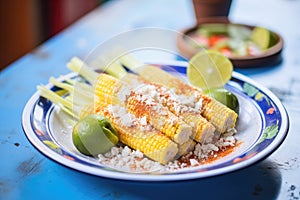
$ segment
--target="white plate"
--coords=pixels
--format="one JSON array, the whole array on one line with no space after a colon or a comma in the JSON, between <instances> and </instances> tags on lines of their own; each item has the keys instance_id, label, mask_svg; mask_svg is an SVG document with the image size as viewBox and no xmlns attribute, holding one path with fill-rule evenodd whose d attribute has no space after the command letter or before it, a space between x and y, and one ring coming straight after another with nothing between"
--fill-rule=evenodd
<instances>
[{"instance_id":1,"label":"white plate","mask_svg":"<svg viewBox=\"0 0 300 200\"><path fill-rule=\"evenodd\" d=\"M170 173L131 173L118 171L99 164L95 158L84 156L76 151L72 143L70 132L71 128L68 122L69 117L63 113L58 111L57 107L47 100L41 97L38 91L30 98L23 111L22 122L24 131L29 141L43 154L57 162L63 165L79 171L103 177L126 180L145 181L165 181L184 180L209 177L234 171L245 167L255 163L265 158L277 149L284 140L287 134L289 127L289 121L287 113L280 101L275 95L266 88L256 83L252 80L238 73L234 72L232 78L225 87L234 93L238 98L240 105L240 112L236 127L238 132L237 137L241 142L234 152L210 164L206 164L202 166ZM173 62L167 64L185 75L186 67L186 62ZM58 89L49 83L47 87L54 91ZM74 77L76 74L69 74L61 78L61 82L65 77Z\"/></svg>"}]
</instances>

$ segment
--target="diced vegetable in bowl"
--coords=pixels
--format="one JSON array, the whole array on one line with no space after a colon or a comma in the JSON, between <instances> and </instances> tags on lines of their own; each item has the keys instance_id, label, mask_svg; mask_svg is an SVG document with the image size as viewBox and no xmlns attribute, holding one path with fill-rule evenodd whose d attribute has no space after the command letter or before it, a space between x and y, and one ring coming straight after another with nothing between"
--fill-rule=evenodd
<instances>
[{"instance_id":1,"label":"diced vegetable in bowl","mask_svg":"<svg viewBox=\"0 0 300 200\"><path fill-rule=\"evenodd\" d=\"M177 43L179 50L184 57L189 58L199 51L206 49L215 50L220 52L229 57L235 67L255 67L278 64L281 60L281 53L283 46L283 40L280 35L264 27L230 23L213 23L204 23L182 31L183 35L180 35L177 39Z\"/></svg>"}]
</instances>

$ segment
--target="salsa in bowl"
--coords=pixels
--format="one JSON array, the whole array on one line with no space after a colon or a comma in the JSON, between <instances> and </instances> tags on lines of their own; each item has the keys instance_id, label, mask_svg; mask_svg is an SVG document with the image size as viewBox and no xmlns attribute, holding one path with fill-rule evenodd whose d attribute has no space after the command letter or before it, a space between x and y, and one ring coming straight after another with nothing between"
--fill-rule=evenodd
<instances>
[{"instance_id":1,"label":"salsa in bowl","mask_svg":"<svg viewBox=\"0 0 300 200\"><path fill-rule=\"evenodd\" d=\"M280 35L263 27L254 26L224 22L208 22L183 30L177 39L177 45L179 50L184 57L189 58L204 49L210 49L218 51L229 57L235 67L255 67L278 64L281 60L281 53L283 46L283 40Z\"/></svg>"}]
</instances>

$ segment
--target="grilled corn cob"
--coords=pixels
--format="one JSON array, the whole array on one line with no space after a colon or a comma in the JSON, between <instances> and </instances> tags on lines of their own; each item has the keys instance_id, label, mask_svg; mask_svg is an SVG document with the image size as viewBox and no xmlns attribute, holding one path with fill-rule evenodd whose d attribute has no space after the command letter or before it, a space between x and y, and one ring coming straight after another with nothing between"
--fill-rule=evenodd
<instances>
[{"instance_id":1,"label":"grilled corn cob","mask_svg":"<svg viewBox=\"0 0 300 200\"><path fill-rule=\"evenodd\" d=\"M178 95L183 94L189 96L196 95L197 100L202 100L203 107L202 108L203 110L202 115L210 122L215 126L218 132L223 133L230 129L234 128L237 118L237 114L233 111L224 105L212 98L204 94L199 90L185 83L178 78L159 68L151 65L145 65L141 63L132 56L130 55L126 55L120 58L121 63L123 64L131 70L137 73L144 78L149 81L161 84L165 86L170 89L174 89Z\"/></svg>"},{"instance_id":2,"label":"grilled corn cob","mask_svg":"<svg viewBox=\"0 0 300 200\"><path fill-rule=\"evenodd\" d=\"M138 117L145 117L146 120L156 128L164 133L176 142L176 143L181 144L188 140L192 133L192 128L188 125L181 119L168 110L167 108L147 97L147 95L137 94L128 87L127 88L127 84L109 75L101 74L98 78L95 87L96 101L96 105L103 103L105 105L111 104L113 105L120 104L124 104L129 111Z\"/></svg>"},{"instance_id":3,"label":"grilled corn cob","mask_svg":"<svg viewBox=\"0 0 300 200\"><path fill-rule=\"evenodd\" d=\"M147 122L137 118L133 115L129 115L125 112L125 108L117 105L117 109L113 109L110 105L106 107L102 105L98 104L94 104L92 97L88 99L86 97L85 101L81 101L77 102L81 109L80 113L78 113L72 109L72 101L74 93L74 85L70 85L62 84L52 78L51 82L58 87L61 87L68 90L70 93L68 97L71 97L65 99L43 86L39 86L38 88L41 92L41 95L50 100L54 103L61 107L63 111L78 119L82 118L90 114L100 114L105 117L112 121L113 125L119 132L118 136L121 142L125 144L134 149L138 149L150 158L160 163L165 164L175 159L175 156L178 156L178 145L169 138L164 134L154 128ZM85 95L83 91L77 91L81 94ZM128 122L128 117L131 119ZM83 86L80 90L84 88Z\"/></svg>"},{"instance_id":4,"label":"grilled corn cob","mask_svg":"<svg viewBox=\"0 0 300 200\"><path fill-rule=\"evenodd\" d=\"M188 107L200 107L192 110L188 109L185 109L187 106L182 107L182 102L177 102L179 97L175 97L171 98L172 92L168 92L168 94L165 94L165 91L161 91L163 86L153 84L141 77L130 73L126 73L123 67L116 63L109 68L111 70L107 72L111 73L113 71L119 71L123 73L114 73L112 74L121 80L119 83L116 79L111 79L111 76L101 75L103 81L96 83L104 89L102 90L95 89L96 94L97 92L96 104L102 103L107 105L112 104L116 104L120 103L120 97L124 101L126 97L125 96L128 91L120 82L126 82L130 89L140 88L144 84L151 84L155 86L156 91L160 90L159 94L163 99L168 100L164 102L160 101L164 106L168 107L169 110L176 115L181 117L187 124L191 125L193 134L192 137L194 139L198 142L204 143L208 143L212 140L215 130L214 126L198 113L197 109L200 111L202 106L196 105L200 102L193 102L194 105L190 105L192 101L188 101ZM68 66L74 71L79 73L84 77L88 75L92 77L96 77L95 72L90 70L86 65L82 64L78 58L74 58ZM119 98L106 91L113 91L114 94L124 94L122 95L118 95ZM95 84L95 81L88 77L86 77L87 80L92 80ZM81 63L79 68L75 63ZM189 98L184 96L184 101ZM108 81L112 84L107 85ZM181 107L180 111L177 110Z\"/></svg>"},{"instance_id":5,"label":"grilled corn cob","mask_svg":"<svg viewBox=\"0 0 300 200\"><path fill-rule=\"evenodd\" d=\"M168 136L173 139L176 143L181 144L185 143L188 140L192 133L192 128L188 125L181 119L168 110L167 108L156 102L149 99L144 100L142 96L132 95L127 100L126 106L129 112L134 113L138 117L146 117L146 120L150 122L154 127L163 132Z\"/></svg>"},{"instance_id":6,"label":"grilled corn cob","mask_svg":"<svg viewBox=\"0 0 300 200\"><path fill-rule=\"evenodd\" d=\"M137 106L133 104L138 102L136 100L135 95L130 89L124 82L105 74L98 74L98 77L96 81L91 79L90 77L96 77L95 72L90 69L83 64L79 67L74 63L67 65L74 71L79 73L85 78L91 82L95 83L95 105L101 104L104 105L110 105L123 104L127 105L132 113L137 114L141 108L134 109L132 108ZM156 128L163 132L170 137L177 143L181 144L187 141L192 133L192 128L188 125L182 120L175 116L166 109L157 103L156 106L149 107L144 104L146 102L139 102L141 107L142 103L145 111L147 111L146 115L146 119ZM161 107L168 114L165 116L161 116L161 114L156 111L152 110L153 107ZM118 68L119 69L124 69L120 66L114 65L114 69ZM127 99L130 95L130 101L127 101ZM158 116L162 118L155 118ZM170 117L168 120L168 115Z\"/></svg>"},{"instance_id":7,"label":"grilled corn cob","mask_svg":"<svg viewBox=\"0 0 300 200\"><path fill-rule=\"evenodd\" d=\"M192 151L194 148L196 144L196 142L195 141L190 139L191 140L189 140L181 145L178 145L178 152L176 156L174 157L176 158L180 158L180 157L185 155Z\"/></svg>"},{"instance_id":8,"label":"grilled corn cob","mask_svg":"<svg viewBox=\"0 0 300 200\"><path fill-rule=\"evenodd\" d=\"M147 81L141 77L130 73L125 76L123 76L121 80L125 82L136 92L142 91L140 92L145 94L145 90L149 89L152 96L156 101L160 103L164 106L168 108L172 113L181 118L188 124L192 127L192 138L199 142L204 143L208 143L212 141L215 131L215 127L209 122L201 115L201 108L202 106L200 101L194 103L194 99L183 96L180 97L161 85L152 83ZM147 85L144 88L143 85Z\"/></svg>"},{"instance_id":9,"label":"grilled corn cob","mask_svg":"<svg viewBox=\"0 0 300 200\"><path fill-rule=\"evenodd\" d=\"M95 103L96 105L100 104L105 105L109 105L124 104L125 99L126 101L126 96L129 95L130 91L122 82L106 74L102 73L103 74L99 74L99 75L96 82L95 83L95 91L94 89L95 97Z\"/></svg>"},{"instance_id":10,"label":"grilled corn cob","mask_svg":"<svg viewBox=\"0 0 300 200\"><path fill-rule=\"evenodd\" d=\"M107 107L103 107L98 105L95 109L95 112L104 116L110 120L119 133L119 138L121 142L127 145L136 150L138 149L150 158L163 164L166 164L174 159L178 152L178 148L176 143L175 143L162 133L148 124L141 121L133 115L127 114L124 113L125 108L120 106L113 108L111 105ZM130 116L130 123L125 119L123 119ZM118 110L119 114L117 114L115 110Z\"/></svg>"}]
</instances>

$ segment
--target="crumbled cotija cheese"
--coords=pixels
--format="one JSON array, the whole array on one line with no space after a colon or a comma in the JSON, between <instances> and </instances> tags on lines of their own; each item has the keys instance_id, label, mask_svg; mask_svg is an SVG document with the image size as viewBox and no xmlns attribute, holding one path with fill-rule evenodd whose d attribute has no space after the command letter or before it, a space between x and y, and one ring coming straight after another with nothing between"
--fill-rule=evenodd
<instances>
[{"instance_id":1,"label":"crumbled cotija cheese","mask_svg":"<svg viewBox=\"0 0 300 200\"><path fill-rule=\"evenodd\" d=\"M113 115L116 120L119 123L125 126L127 126L129 127L133 125L137 124L137 120L135 116L127 112L126 108L118 105L108 105L107 107L107 111L112 115Z\"/></svg>"},{"instance_id":2,"label":"crumbled cotija cheese","mask_svg":"<svg viewBox=\"0 0 300 200\"><path fill-rule=\"evenodd\" d=\"M129 88L124 86L123 88L122 86L119 92L117 92L117 95L118 99L122 102L126 101L127 97L130 95L131 91Z\"/></svg>"},{"instance_id":3,"label":"crumbled cotija cheese","mask_svg":"<svg viewBox=\"0 0 300 200\"><path fill-rule=\"evenodd\" d=\"M137 126L142 131L149 131L153 129L153 128L149 123L148 125L147 120L145 116L139 118L132 114L127 111L125 107L117 105L108 105L106 109L109 114L114 116L115 120L115 122L123 126L131 127L132 126Z\"/></svg>"},{"instance_id":4,"label":"crumbled cotija cheese","mask_svg":"<svg viewBox=\"0 0 300 200\"><path fill-rule=\"evenodd\" d=\"M173 110L176 115L180 115L181 113L189 111L189 112L193 112L200 113L202 108L202 100L197 100L195 96L191 94L191 98L184 95L180 95L180 96L175 94L174 91L170 90L163 86L152 85L146 84L142 84L142 85L134 89L134 93L138 94L139 98L142 98L142 101L146 101L147 104L150 105L155 102L159 104L160 105L164 105L168 107L173 109ZM157 111L164 110L159 107L152 105L153 107L152 109Z\"/></svg>"},{"instance_id":5,"label":"crumbled cotija cheese","mask_svg":"<svg viewBox=\"0 0 300 200\"><path fill-rule=\"evenodd\" d=\"M227 147L234 146L236 143L236 137L232 136L228 136L220 137L215 143L207 144L202 144L198 143L195 147L193 151L182 157L184 161L185 160L188 162L184 162L177 160L172 161L166 165L162 165L144 156L143 153L138 150L131 150L128 146L122 147L114 147L107 153L98 155L100 163L112 168L128 172L136 173L159 172L172 172L187 168L197 167L201 165L200 162L204 161L210 157L215 157L217 156L216 152Z\"/></svg>"},{"instance_id":6,"label":"crumbled cotija cheese","mask_svg":"<svg viewBox=\"0 0 300 200\"><path fill-rule=\"evenodd\" d=\"M234 136L224 136L226 137L221 137L213 144L202 144L202 145L199 143L196 145L193 153L200 159L206 159L213 154L223 148L230 147L231 145L231 147L235 146L236 142L236 140Z\"/></svg>"},{"instance_id":7,"label":"crumbled cotija cheese","mask_svg":"<svg viewBox=\"0 0 300 200\"><path fill-rule=\"evenodd\" d=\"M215 152L213 151L218 151L219 149L216 145L212 144L202 144L202 146L199 142L195 147L194 154L195 155L200 159L206 159L211 155Z\"/></svg>"},{"instance_id":8,"label":"crumbled cotija cheese","mask_svg":"<svg viewBox=\"0 0 300 200\"><path fill-rule=\"evenodd\" d=\"M115 169L128 172L139 173L143 173L162 170L160 169L164 167L159 163L154 161L153 161L145 157L144 156L139 150L135 150L137 151L131 149L127 146L123 147L114 147L107 153L98 155L99 161L102 164Z\"/></svg>"},{"instance_id":9,"label":"crumbled cotija cheese","mask_svg":"<svg viewBox=\"0 0 300 200\"><path fill-rule=\"evenodd\" d=\"M140 120L141 125L147 125L147 120L145 116L143 116Z\"/></svg>"},{"instance_id":10,"label":"crumbled cotija cheese","mask_svg":"<svg viewBox=\"0 0 300 200\"><path fill-rule=\"evenodd\" d=\"M199 162L195 159L190 159L190 162L191 166L195 166L199 165Z\"/></svg>"}]
</instances>

